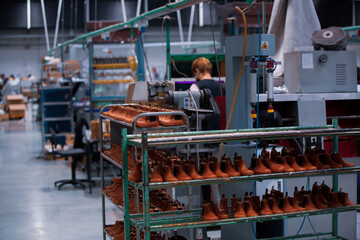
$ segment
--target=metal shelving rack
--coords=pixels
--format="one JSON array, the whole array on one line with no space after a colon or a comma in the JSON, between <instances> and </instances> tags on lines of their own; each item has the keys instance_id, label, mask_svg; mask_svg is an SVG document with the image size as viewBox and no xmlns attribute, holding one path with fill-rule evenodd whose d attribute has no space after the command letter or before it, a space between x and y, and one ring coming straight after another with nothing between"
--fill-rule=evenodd
<instances>
[{"instance_id":1,"label":"metal shelving rack","mask_svg":"<svg viewBox=\"0 0 360 240\"><path fill-rule=\"evenodd\" d=\"M169 230L197 228L247 222L260 222L278 219L283 219L326 214L332 214L332 232L313 233L291 236L287 236L271 239L287 239L320 236L331 235L332 238L341 238L338 235L338 212L345 212L360 209L360 205L323 209L308 211L241 218L232 218L214 221L200 221L200 209L191 209L169 213L164 212L160 213L150 213L149 208L149 193L150 189L156 189L173 187L227 183L245 181L261 181L267 179L272 179L313 176L329 175L333 175L333 186L335 191L338 191L338 175L341 174L360 172L360 167L356 167L336 169L273 174L233 177L221 179L196 180L158 183L149 183L149 173L148 167L142 167L142 183L136 183L128 181L128 172L127 147L130 146L141 149L142 161L143 166L148 166L149 162L148 155L148 148L152 148L168 146L175 146L181 144L216 143L223 142L272 140L277 139L286 139L296 137L327 136L332 136L333 140L333 149L335 153L338 151L338 136L353 135L360 135L360 128L346 129L338 129L336 120L333 125L301 128L297 127L275 128L219 131L184 132L176 133L158 133L152 134L144 133L132 135L127 135L127 129L123 128L121 134L122 138L123 180L123 190L125 226L125 239L130 239L130 225L131 225L144 232L146 240L150 239L150 232ZM129 206L128 189L130 185L142 191L143 195L143 205L144 213L138 214L129 214ZM104 240L106 234L104 230Z\"/></svg>"},{"instance_id":2,"label":"metal shelving rack","mask_svg":"<svg viewBox=\"0 0 360 240\"><path fill-rule=\"evenodd\" d=\"M51 127L55 130L57 124L64 125L64 121L68 127L62 128L62 126L58 129L57 136L59 144L65 144L65 139L66 135L74 132L73 117L73 104L72 93L73 85L71 77L66 78L67 85L62 86L58 85L53 86L51 85L47 85L43 86L43 84L39 84L40 98L41 120L41 129L43 146L48 138L52 135L48 132ZM45 76L46 73L51 72L51 69L56 68L62 74L64 79L65 65L68 65L69 71L68 75L72 76L72 70L70 64L63 63L59 63L54 67L50 67L54 65L52 64L43 66L43 71L42 75ZM56 110L53 110L60 106L64 106L66 110L63 116L49 116ZM54 93L57 93L61 99L57 100L55 99L49 100L48 97ZM48 66L47 71L46 66Z\"/></svg>"},{"instance_id":3,"label":"metal shelving rack","mask_svg":"<svg viewBox=\"0 0 360 240\"><path fill-rule=\"evenodd\" d=\"M172 111L174 112L154 112L142 113L136 116L132 124L114 119L107 116L103 114L104 111L109 110L112 106L116 106L115 104L111 104L102 107L100 113L100 140L101 152L100 156L101 162L101 185L104 190L104 160L109 162L118 168L121 169L124 179L127 178L127 171L124 166L112 159L103 152L104 148L103 141L103 136L102 123L104 118L110 120L110 129L116 129L111 131L112 143L121 143L117 140L121 140L125 137L122 135L122 129L126 129L126 135L128 131L135 134L138 133L142 133L151 131L153 132L166 131L164 132L173 131L190 131L189 122L187 115L182 112ZM185 125L175 126L164 126L148 128L140 128L136 126L136 121L142 117L161 116L165 115L177 115L182 116L185 120ZM105 220L105 199L117 207L121 211L126 215L126 211L129 215L129 209L124 209L124 207L116 204L104 193L102 195L102 206L103 228L103 239L105 240L107 235L110 239L114 239L106 232L105 227L107 226ZM176 214L180 211L173 211L169 212L165 212L153 213L150 215L154 216L171 215ZM134 217L141 217L141 214L130 214ZM135 191L136 200L138 198L138 191ZM113 133L117 132L116 134L113 140ZM129 106L129 104L121 104L124 106ZM118 133L116 130L120 130L120 136ZM128 190L126 190L126 196L128 196ZM134 153L136 153L136 148L134 148ZM127 170L127 164L126 167Z\"/></svg>"}]
</instances>

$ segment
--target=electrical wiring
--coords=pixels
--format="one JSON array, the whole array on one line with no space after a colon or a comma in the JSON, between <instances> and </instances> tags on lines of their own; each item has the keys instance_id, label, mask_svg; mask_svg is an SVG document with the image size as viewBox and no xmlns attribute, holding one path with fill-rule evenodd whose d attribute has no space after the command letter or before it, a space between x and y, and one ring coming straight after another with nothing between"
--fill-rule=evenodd
<instances>
[{"instance_id":1,"label":"electrical wiring","mask_svg":"<svg viewBox=\"0 0 360 240\"><path fill-rule=\"evenodd\" d=\"M139 37L140 41L143 51L145 61L147 69L149 73L149 77L151 82L152 82L152 78L148 62L147 54L146 53L143 42L142 37Z\"/></svg>"},{"instance_id":2,"label":"electrical wiring","mask_svg":"<svg viewBox=\"0 0 360 240\"><path fill-rule=\"evenodd\" d=\"M228 129L233 115L233 113L235 106L239 88L242 76L245 63L246 50L247 42L247 23L245 14L242 11L239 7L235 7L236 10L239 11L242 16L244 24L244 36L242 60L241 63L240 72L238 76L238 80L235 89L235 91L230 111L225 129ZM218 159L220 159L223 146L223 143L220 144Z\"/></svg>"}]
</instances>

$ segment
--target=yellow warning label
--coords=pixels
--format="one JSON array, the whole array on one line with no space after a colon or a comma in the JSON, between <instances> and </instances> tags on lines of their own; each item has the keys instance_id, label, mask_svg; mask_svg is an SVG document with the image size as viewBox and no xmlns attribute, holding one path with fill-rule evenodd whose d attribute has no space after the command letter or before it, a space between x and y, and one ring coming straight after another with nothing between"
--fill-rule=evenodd
<instances>
[{"instance_id":1,"label":"yellow warning label","mask_svg":"<svg viewBox=\"0 0 360 240\"><path fill-rule=\"evenodd\" d=\"M261 50L262 49L268 49L268 42L267 41L263 41L262 44Z\"/></svg>"}]
</instances>

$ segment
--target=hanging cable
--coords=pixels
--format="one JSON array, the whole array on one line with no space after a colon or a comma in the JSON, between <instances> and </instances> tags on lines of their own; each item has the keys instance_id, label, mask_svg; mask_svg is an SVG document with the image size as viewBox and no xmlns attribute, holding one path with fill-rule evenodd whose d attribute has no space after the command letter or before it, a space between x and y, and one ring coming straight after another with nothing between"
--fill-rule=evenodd
<instances>
[{"instance_id":1,"label":"hanging cable","mask_svg":"<svg viewBox=\"0 0 360 240\"><path fill-rule=\"evenodd\" d=\"M153 81L150 70L148 62L147 54L146 53L143 42L141 35L140 37L139 37L142 48L145 61L147 69L149 73L149 77L151 82Z\"/></svg>"}]
</instances>

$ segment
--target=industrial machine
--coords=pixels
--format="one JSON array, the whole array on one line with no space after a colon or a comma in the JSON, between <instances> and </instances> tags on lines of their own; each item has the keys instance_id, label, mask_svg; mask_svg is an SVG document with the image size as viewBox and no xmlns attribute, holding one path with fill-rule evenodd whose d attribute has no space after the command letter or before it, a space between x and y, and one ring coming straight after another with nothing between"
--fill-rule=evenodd
<instances>
[{"instance_id":1,"label":"industrial machine","mask_svg":"<svg viewBox=\"0 0 360 240\"><path fill-rule=\"evenodd\" d=\"M199 91L174 91L173 83L169 82L152 82L148 83L142 82L137 82L130 85L126 102L146 102L155 103L159 106L182 111L189 116L191 130L197 130L208 129L209 122L220 122L220 111L210 91L206 89Z\"/></svg>"}]
</instances>

